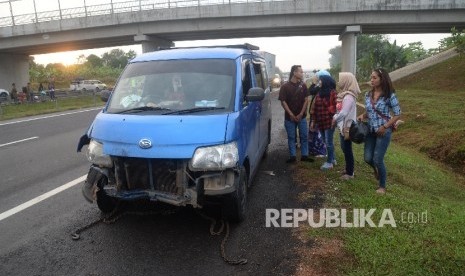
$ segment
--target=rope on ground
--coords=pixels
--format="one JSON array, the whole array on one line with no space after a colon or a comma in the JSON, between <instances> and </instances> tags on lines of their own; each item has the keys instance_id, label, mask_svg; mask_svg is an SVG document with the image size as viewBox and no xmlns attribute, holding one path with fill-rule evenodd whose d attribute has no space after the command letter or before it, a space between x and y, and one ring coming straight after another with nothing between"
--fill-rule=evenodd
<instances>
[{"instance_id":1,"label":"rope on ground","mask_svg":"<svg viewBox=\"0 0 465 276\"><path fill-rule=\"evenodd\" d=\"M223 221L225 220L221 219L221 225L218 231L214 231L215 227L216 227L217 221L215 218L208 216L202 212L199 211L198 214L203 218L210 221L210 233L212 236L219 235L223 232L224 228L225 227L226 227L226 231L220 247L221 256L226 263L233 265L243 265L247 264L248 260L244 258L234 259L232 259L228 258L225 251L226 243L229 237L230 232L229 223L228 221Z\"/></svg>"}]
</instances>

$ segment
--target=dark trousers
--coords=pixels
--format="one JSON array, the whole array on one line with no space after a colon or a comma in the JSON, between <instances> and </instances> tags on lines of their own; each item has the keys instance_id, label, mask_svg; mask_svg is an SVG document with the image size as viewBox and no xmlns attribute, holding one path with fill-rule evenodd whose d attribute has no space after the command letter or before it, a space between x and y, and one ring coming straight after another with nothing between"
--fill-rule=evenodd
<instances>
[{"instance_id":1,"label":"dark trousers","mask_svg":"<svg viewBox=\"0 0 465 276\"><path fill-rule=\"evenodd\" d=\"M346 140L345 141L344 136L340 135L340 142L341 148L344 154L345 162L345 168L346 174L351 175L351 177L354 173L354 159L351 140Z\"/></svg>"}]
</instances>

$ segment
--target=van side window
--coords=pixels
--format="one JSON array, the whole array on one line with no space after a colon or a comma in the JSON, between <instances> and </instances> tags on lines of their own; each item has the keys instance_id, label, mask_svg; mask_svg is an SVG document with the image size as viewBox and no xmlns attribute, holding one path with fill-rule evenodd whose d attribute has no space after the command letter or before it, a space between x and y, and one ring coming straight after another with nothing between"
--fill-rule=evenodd
<instances>
[{"instance_id":1,"label":"van side window","mask_svg":"<svg viewBox=\"0 0 465 276\"><path fill-rule=\"evenodd\" d=\"M260 62L261 63L255 63L255 61L253 65L254 69L255 78L257 82L257 86L262 88L265 89L266 89L266 84L267 82L266 77L266 73L265 64Z\"/></svg>"},{"instance_id":2,"label":"van side window","mask_svg":"<svg viewBox=\"0 0 465 276\"><path fill-rule=\"evenodd\" d=\"M252 88L252 81L251 74L249 69L250 61L248 60L244 60L242 63L242 97L241 95L243 106L246 105L245 97L247 94L250 88Z\"/></svg>"}]
</instances>

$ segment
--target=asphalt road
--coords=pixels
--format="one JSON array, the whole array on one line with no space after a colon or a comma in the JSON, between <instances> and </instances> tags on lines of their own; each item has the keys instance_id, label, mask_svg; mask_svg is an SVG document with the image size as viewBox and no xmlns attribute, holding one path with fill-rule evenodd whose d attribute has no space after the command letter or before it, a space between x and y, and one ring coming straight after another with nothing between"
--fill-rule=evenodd
<instances>
[{"instance_id":1,"label":"asphalt road","mask_svg":"<svg viewBox=\"0 0 465 276\"><path fill-rule=\"evenodd\" d=\"M130 215L124 216L112 224L98 224L83 232L79 241L73 241L69 235L78 228L101 217L96 205L88 204L81 195L80 183L2 220L1 215L15 207L78 178L86 174L89 166L83 154L76 153L77 140L83 134L97 112L89 111L47 118L38 117L31 121L17 122L0 122L0 275L292 275L301 259L293 246L298 243L290 228L265 228L265 209L270 208L308 208L296 200L300 188L291 182L289 167L284 163L287 158L287 145L283 123L283 112L274 92L273 99L273 122L272 140L268 157L264 160L249 192L248 215L242 224L231 225L230 234L226 244L226 252L231 259L240 257L248 259L247 265L232 266L224 262L220 256L220 245L224 235L212 236L209 231L210 222L198 215L196 211L189 208L178 209L174 214ZM272 171L276 175L270 175L265 171Z\"/></svg>"}]
</instances>

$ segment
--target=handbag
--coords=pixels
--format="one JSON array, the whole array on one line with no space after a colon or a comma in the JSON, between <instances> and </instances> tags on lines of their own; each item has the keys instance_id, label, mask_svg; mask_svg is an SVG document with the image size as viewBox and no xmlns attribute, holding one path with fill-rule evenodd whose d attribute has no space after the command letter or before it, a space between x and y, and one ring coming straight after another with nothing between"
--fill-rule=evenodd
<instances>
[{"instance_id":1,"label":"handbag","mask_svg":"<svg viewBox=\"0 0 465 276\"><path fill-rule=\"evenodd\" d=\"M353 122L351 126L350 125L349 136L351 141L357 144L360 144L364 142L369 133L369 128L366 122L358 121L357 122Z\"/></svg>"}]
</instances>

